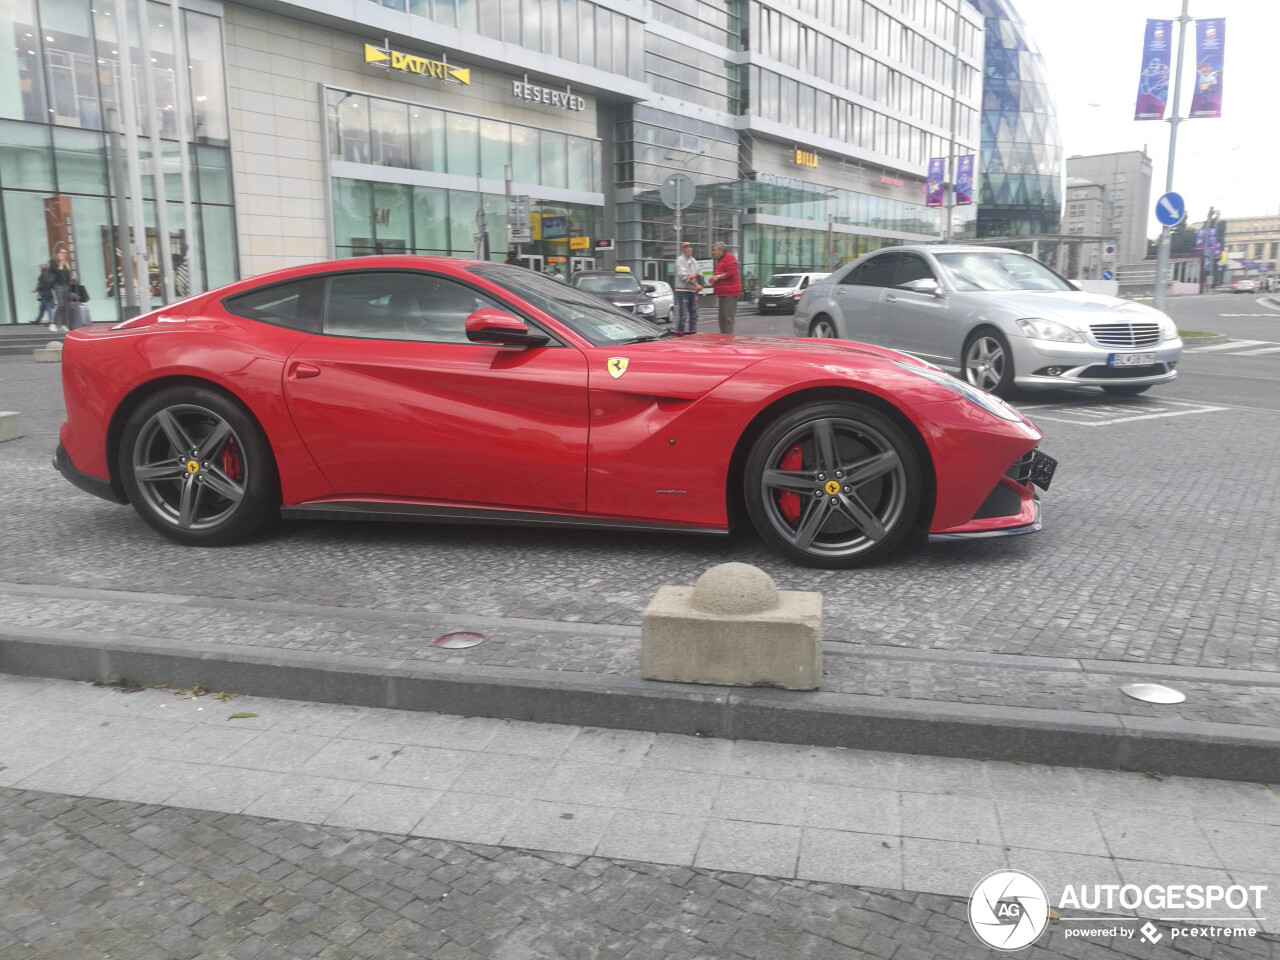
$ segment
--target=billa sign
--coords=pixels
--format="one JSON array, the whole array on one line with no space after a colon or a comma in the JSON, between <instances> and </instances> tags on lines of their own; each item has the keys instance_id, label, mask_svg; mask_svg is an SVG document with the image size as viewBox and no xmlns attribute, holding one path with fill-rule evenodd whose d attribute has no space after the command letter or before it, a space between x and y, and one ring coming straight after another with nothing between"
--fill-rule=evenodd
<instances>
[{"instance_id":1,"label":"billa sign","mask_svg":"<svg viewBox=\"0 0 1280 960\"><path fill-rule=\"evenodd\" d=\"M451 66L445 59L435 60L394 50L388 47L378 48L366 43L364 46L365 62L391 70L396 70L428 77L448 83L470 84L470 69Z\"/></svg>"}]
</instances>

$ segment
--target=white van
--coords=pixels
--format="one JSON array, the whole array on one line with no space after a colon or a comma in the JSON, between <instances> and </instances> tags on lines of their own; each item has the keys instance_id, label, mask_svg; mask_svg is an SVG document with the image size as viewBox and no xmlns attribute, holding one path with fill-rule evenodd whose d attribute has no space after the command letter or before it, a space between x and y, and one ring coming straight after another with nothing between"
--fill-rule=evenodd
<instances>
[{"instance_id":1,"label":"white van","mask_svg":"<svg viewBox=\"0 0 1280 960\"><path fill-rule=\"evenodd\" d=\"M763 286L757 302L758 312L762 314L777 312L794 314L797 302L812 283L829 276L829 273L818 273L796 272L775 274Z\"/></svg>"}]
</instances>

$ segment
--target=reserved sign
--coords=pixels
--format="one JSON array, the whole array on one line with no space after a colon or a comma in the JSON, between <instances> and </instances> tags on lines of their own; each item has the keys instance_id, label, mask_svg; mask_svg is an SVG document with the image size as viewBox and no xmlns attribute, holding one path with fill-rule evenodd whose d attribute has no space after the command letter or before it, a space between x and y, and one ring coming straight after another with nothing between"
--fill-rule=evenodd
<instances>
[{"instance_id":1,"label":"reserved sign","mask_svg":"<svg viewBox=\"0 0 1280 960\"><path fill-rule=\"evenodd\" d=\"M557 90L530 83L526 81L512 81L512 96L532 102L545 104L567 110L576 111L586 110L586 102L583 97L572 94L567 86L564 90Z\"/></svg>"}]
</instances>

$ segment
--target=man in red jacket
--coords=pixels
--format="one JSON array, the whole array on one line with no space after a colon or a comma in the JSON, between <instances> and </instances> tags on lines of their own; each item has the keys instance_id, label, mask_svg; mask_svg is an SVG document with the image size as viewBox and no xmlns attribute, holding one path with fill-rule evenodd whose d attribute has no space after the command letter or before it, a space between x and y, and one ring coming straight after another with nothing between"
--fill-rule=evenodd
<instances>
[{"instance_id":1,"label":"man in red jacket","mask_svg":"<svg viewBox=\"0 0 1280 960\"><path fill-rule=\"evenodd\" d=\"M712 251L716 264L712 280L712 287L718 303L718 319L719 329L722 334L733 334L737 303L742 293L742 287L737 259L727 251L723 243L714 243Z\"/></svg>"}]
</instances>

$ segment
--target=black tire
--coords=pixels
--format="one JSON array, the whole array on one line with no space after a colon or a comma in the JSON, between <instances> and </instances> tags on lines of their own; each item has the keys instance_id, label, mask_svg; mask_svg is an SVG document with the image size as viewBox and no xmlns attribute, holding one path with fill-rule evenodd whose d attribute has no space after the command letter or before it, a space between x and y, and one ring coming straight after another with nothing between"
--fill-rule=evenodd
<instances>
[{"instance_id":1,"label":"black tire","mask_svg":"<svg viewBox=\"0 0 1280 960\"><path fill-rule=\"evenodd\" d=\"M1008 342L1004 335L994 328L986 327L976 330L966 339L962 353L962 369L964 377L969 383L1000 397L1010 397L1014 391L1014 365Z\"/></svg>"},{"instance_id":2,"label":"black tire","mask_svg":"<svg viewBox=\"0 0 1280 960\"><path fill-rule=\"evenodd\" d=\"M814 338L821 338L838 339L839 335L834 323L830 318L825 315L820 315L811 322L809 330L808 336Z\"/></svg>"},{"instance_id":3,"label":"black tire","mask_svg":"<svg viewBox=\"0 0 1280 960\"><path fill-rule=\"evenodd\" d=\"M239 405L214 389L194 385L169 387L146 399L127 419L118 452L118 465L125 492L138 515L153 528L175 542L195 546L217 546L235 542L265 530L277 516L280 501L277 469L271 449L258 423Z\"/></svg>"},{"instance_id":4,"label":"black tire","mask_svg":"<svg viewBox=\"0 0 1280 960\"><path fill-rule=\"evenodd\" d=\"M850 568L880 561L899 547L915 525L922 502L922 470L914 448L902 429L875 409L850 401L826 401L804 405L779 417L755 441L745 464L743 491L748 514L763 540L774 550L803 565L826 568Z\"/></svg>"},{"instance_id":5,"label":"black tire","mask_svg":"<svg viewBox=\"0 0 1280 960\"><path fill-rule=\"evenodd\" d=\"M1120 396L1136 396L1145 392L1150 389L1150 384L1143 385L1117 385L1103 386L1102 389L1109 394Z\"/></svg>"}]
</instances>

